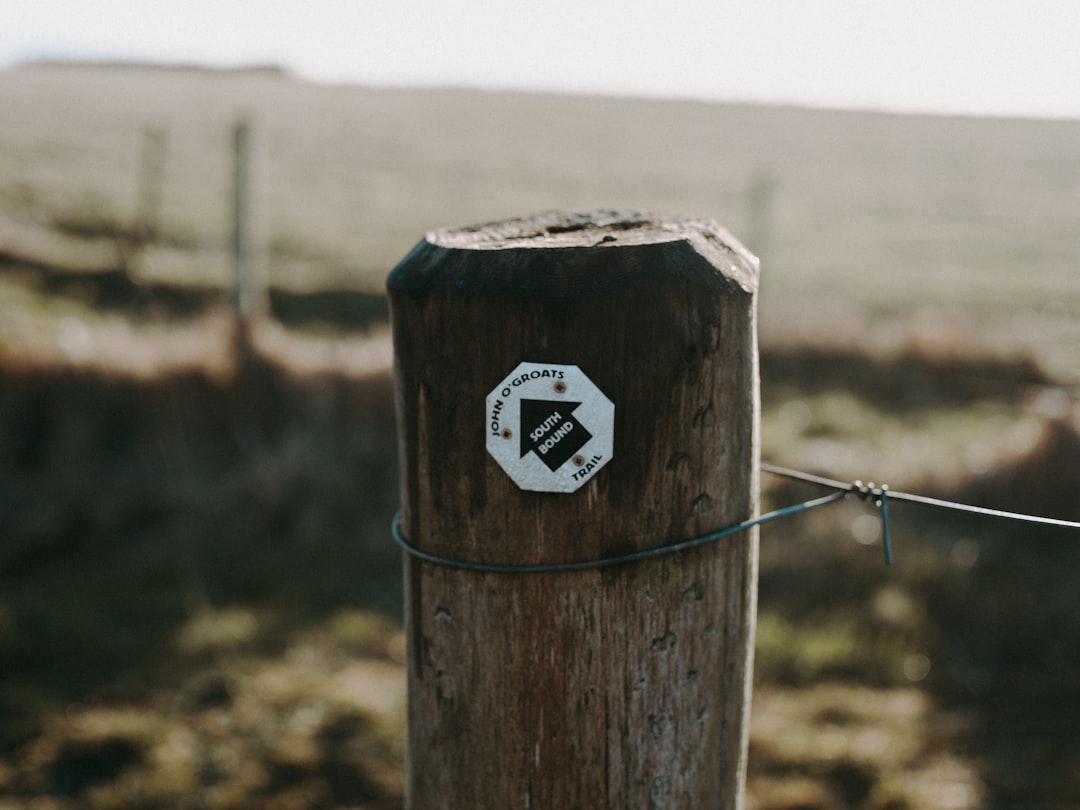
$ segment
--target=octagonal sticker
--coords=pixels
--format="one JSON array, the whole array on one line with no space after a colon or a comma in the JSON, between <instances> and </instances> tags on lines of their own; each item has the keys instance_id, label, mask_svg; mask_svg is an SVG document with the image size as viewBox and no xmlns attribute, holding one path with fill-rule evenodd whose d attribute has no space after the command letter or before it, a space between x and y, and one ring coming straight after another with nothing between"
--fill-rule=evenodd
<instances>
[{"instance_id":1,"label":"octagonal sticker","mask_svg":"<svg viewBox=\"0 0 1080 810\"><path fill-rule=\"evenodd\" d=\"M577 366L522 362L487 396L487 451L522 490L572 493L585 484L613 457L614 405Z\"/></svg>"}]
</instances>

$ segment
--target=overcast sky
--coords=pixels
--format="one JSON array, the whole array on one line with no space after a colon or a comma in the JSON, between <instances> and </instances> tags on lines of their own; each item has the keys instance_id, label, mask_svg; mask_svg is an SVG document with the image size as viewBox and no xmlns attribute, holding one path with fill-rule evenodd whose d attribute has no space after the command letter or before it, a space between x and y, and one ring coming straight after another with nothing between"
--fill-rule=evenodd
<instances>
[{"instance_id":1,"label":"overcast sky","mask_svg":"<svg viewBox=\"0 0 1080 810\"><path fill-rule=\"evenodd\" d=\"M700 98L902 110L1080 118L1080 0L604 0L62 0L9 0L0 29L0 66L36 58L74 58L195 62L223 65L277 62L310 79L371 84L451 85Z\"/></svg>"}]
</instances>

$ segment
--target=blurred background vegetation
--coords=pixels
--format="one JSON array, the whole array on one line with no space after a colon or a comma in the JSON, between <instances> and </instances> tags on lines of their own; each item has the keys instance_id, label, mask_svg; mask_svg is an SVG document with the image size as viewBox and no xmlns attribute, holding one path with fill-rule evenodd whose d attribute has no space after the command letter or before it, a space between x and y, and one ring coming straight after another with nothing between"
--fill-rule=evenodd
<instances>
[{"instance_id":1,"label":"blurred background vegetation","mask_svg":"<svg viewBox=\"0 0 1080 810\"><path fill-rule=\"evenodd\" d=\"M763 259L760 311L764 458L784 465L1000 508L1080 520L1080 227L1080 123L819 111L789 108L444 90L395 90L306 84L272 68L236 72L33 64L0 75L0 808L400 807L403 787L404 690L400 558L387 533L397 502L396 455L383 279L430 227L469 224L553 208L637 208L716 217ZM880 518L863 504L848 503L764 528L748 801L749 808L935 808L1080 807L1080 602L1071 578L1080 571L1077 535L898 505L892 509L896 565L882 566ZM239 343L231 310L231 132L239 120L251 123L254 262L266 307ZM815 495L811 488L764 477L766 507Z\"/></svg>"}]
</instances>

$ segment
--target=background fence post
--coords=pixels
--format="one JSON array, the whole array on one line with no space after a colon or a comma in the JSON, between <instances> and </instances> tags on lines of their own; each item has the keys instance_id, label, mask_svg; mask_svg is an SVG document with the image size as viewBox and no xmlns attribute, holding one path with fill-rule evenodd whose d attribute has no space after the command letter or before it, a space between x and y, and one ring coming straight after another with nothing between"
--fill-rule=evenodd
<instances>
[{"instance_id":1,"label":"background fence post","mask_svg":"<svg viewBox=\"0 0 1080 810\"><path fill-rule=\"evenodd\" d=\"M402 470L402 535L426 553L493 564L540 564L589 559L654 547L729 526L757 514L758 388L755 319L757 261L714 222L610 212L552 213L484 226L431 232L394 270L388 280L395 355L395 385ZM740 807L744 785L756 586L757 529L693 550L607 568L555 573L479 573L408 557L406 567L409 701L407 803L410 808ZM486 397L521 362L576 365L615 404L613 457L576 492L523 491L486 451Z\"/></svg>"},{"instance_id":2,"label":"background fence post","mask_svg":"<svg viewBox=\"0 0 1080 810\"><path fill-rule=\"evenodd\" d=\"M164 185L166 156L168 141L168 130L158 127L145 127L142 129L137 181L136 210L133 231L140 247L157 239L160 234L161 207Z\"/></svg>"},{"instance_id":3,"label":"background fence post","mask_svg":"<svg viewBox=\"0 0 1080 810\"><path fill-rule=\"evenodd\" d=\"M245 118L236 122L232 130L233 171L232 196L232 252L234 276L233 302L237 323L246 327L253 305L253 289L251 251L251 195L250 191L251 159L251 126Z\"/></svg>"}]
</instances>

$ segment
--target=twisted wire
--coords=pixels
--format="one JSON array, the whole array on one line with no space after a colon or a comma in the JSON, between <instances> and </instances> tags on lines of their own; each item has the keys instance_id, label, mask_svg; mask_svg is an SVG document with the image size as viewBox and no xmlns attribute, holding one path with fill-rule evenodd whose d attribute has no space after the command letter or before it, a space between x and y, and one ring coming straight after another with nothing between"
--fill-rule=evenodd
<instances>
[{"instance_id":1,"label":"twisted wire","mask_svg":"<svg viewBox=\"0 0 1080 810\"><path fill-rule=\"evenodd\" d=\"M860 480L847 482L762 462L759 469L771 474L832 489L830 494L778 509L714 532L644 550L586 560L541 564L497 564L455 559L430 553L411 544L401 533L402 512L396 513L390 527L393 540L407 553L426 562L482 573L515 574L536 574L594 569L648 559L708 544L758 525L789 517L840 501L850 496L872 503L880 509L883 531L883 546L886 565L893 562L888 506L890 500L906 502L989 517L1071 529L1080 529L1080 522L1051 518L976 506L893 490L886 485L865 484Z\"/></svg>"}]
</instances>

